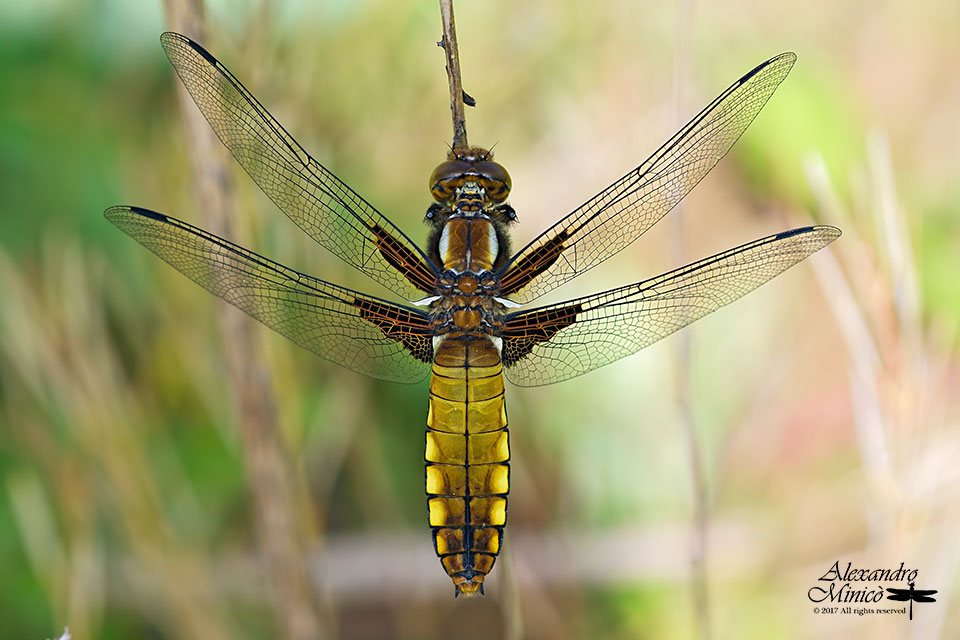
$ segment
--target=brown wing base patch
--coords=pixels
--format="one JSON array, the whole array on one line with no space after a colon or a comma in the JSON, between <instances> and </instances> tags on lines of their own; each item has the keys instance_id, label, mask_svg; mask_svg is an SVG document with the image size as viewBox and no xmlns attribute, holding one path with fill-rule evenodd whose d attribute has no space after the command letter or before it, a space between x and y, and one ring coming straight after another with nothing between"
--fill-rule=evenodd
<instances>
[{"instance_id":1,"label":"brown wing base patch","mask_svg":"<svg viewBox=\"0 0 960 640\"><path fill-rule=\"evenodd\" d=\"M548 241L510 266L501 279L501 295L509 295L518 291L525 287L535 278L547 270L555 263L566 248L564 244L567 240L569 235L568 230L564 229Z\"/></svg>"},{"instance_id":2,"label":"brown wing base patch","mask_svg":"<svg viewBox=\"0 0 960 640\"><path fill-rule=\"evenodd\" d=\"M369 228L376 238L376 245L384 259L418 289L427 293L434 293L436 289L436 275L432 269L421 260L419 256L401 243L387 231L378 225L375 224Z\"/></svg>"},{"instance_id":3,"label":"brown wing base patch","mask_svg":"<svg viewBox=\"0 0 960 640\"><path fill-rule=\"evenodd\" d=\"M351 302L359 311L359 316L373 324L387 337L402 344L416 359L425 362L431 362L433 357L432 336L432 330L428 318L410 312L397 306L385 304L363 299L355 299Z\"/></svg>"},{"instance_id":4,"label":"brown wing base patch","mask_svg":"<svg viewBox=\"0 0 960 640\"><path fill-rule=\"evenodd\" d=\"M503 341L502 358L505 367L509 367L528 355L537 344L550 340L556 333L574 323L578 314L582 311L580 303L568 306L521 313L509 318L505 324L501 336Z\"/></svg>"}]
</instances>

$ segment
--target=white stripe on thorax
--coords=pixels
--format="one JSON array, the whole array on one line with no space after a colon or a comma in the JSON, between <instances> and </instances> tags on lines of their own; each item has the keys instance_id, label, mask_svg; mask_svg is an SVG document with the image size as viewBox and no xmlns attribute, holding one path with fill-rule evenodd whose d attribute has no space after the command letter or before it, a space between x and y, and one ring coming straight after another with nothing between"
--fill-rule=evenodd
<instances>
[{"instance_id":1,"label":"white stripe on thorax","mask_svg":"<svg viewBox=\"0 0 960 640\"><path fill-rule=\"evenodd\" d=\"M441 260L446 263L448 258L447 253L449 246L449 222L444 225L439 242L439 251Z\"/></svg>"}]
</instances>

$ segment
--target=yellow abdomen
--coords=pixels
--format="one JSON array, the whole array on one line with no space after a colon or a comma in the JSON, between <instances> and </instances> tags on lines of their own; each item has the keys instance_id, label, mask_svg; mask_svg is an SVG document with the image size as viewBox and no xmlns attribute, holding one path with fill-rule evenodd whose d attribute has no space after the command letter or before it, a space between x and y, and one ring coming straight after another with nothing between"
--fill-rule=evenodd
<instances>
[{"instance_id":1,"label":"yellow abdomen","mask_svg":"<svg viewBox=\"0 0 960 640\"><path fill-rule=\"evenodd\" d=\"M430 390L426 438L426 488L429 518L436 552L459 594L472 595L482 591L483 580L492 567L501 547L506 517L509 480L509 446L501 359L497 348L485 337L451 334L435 350Z\"/></svg>"}]
</instances>

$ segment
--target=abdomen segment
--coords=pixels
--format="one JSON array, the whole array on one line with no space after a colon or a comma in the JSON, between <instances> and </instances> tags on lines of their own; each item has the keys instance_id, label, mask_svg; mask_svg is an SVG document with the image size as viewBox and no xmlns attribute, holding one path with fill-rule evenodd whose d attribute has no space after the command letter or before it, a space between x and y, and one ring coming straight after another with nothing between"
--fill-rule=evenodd
<instances>
[{"instance_id":1,"label":"abdomen segment","mask_svg":"<svg viewBox=\"0 0 960 640\"><path fill-rule=\"evenodd\" d=\"M506 517L509 480L509 446L501 360L499 352L487 338L470 336L455 337L447 336L435 351L430 391L426 438L426 488L429 518L436 552L459 594L472 595L482 591L483 580L492 567L501 547Z\"/></svg>"}]
</instances>

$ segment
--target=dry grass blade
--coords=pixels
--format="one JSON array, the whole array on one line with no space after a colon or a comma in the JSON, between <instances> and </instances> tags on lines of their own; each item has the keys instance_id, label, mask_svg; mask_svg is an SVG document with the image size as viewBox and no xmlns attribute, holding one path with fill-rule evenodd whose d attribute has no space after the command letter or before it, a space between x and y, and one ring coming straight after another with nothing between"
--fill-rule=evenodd
<instances>
[{"instance_id":1,"label":"dry grass blade","mask_svg":"<svg viewBox=\"0 0 960 640\"><path fill-rule=\"evenodd\" d=\"M11 440L18 443L25 458L36 464L35 469L7 478L7 487L18 507L19 529L43 558L63 558L59 562L39 561L33 565L47 589L58 620L68 621L78 638L97 636L105 599L103 550L107 539L116 538L150 578L149 595L137 603L163 634L193 640L224 640L235 635L211 583L212 573L204 551L189 546L175 534L150 457L162 451L175 460L162 436L150 439L129 426L150 424L122 370L121 358L109 335L101 303L116 286L107 268L72 245L49 248L48 258L35 278L21 273L5 254L0 254L0 284L7 304L0 306L0 362L25 392L6 405ZM175 467L164 470L165 489L181 495L187 505L193 502L188 482ZM37 514L56 513L58 526L47 526ZM112 525L109 535L100 531L101 518Z\"/></svg>"},{"instance_id":2,"label":"dry grass blade","mask_svg":"<svg viewBox=\"0 0 960 640\"><path fill-rule=\"evenodd\" d=\"M710 491L700 435L694 418L691 373L694 331L688 330L678 335L673 355L676 417L686 440L694 509L690 534L691 597L699 634L703 640L709 640L712 636L707 567L710 518ZM694 8L692 0L685 0L677 4L677 34L675 52L672 103L674 124L678 127L682 126L682 95L689 81L691 61L691 33L694 22ZM687 262L684 233L685 205L682 200L674 209L671 216L672 255L675 265Z\"/></svg>"},{"instance_id":3,"label":"dry grass blade","mask_svg":"<svg viewBox=\"0 0 960 640\"><path fill-rule=\"evenodd\" d=\"M269 373L263 365L263 355L256 328L240 312L224 303L218 303L218 314L224 341L227 366L236 403L253 504L253 515L258 534L263 571L270 587L276 622L286 639L303 640L327 637L317 598L303 559L305 542L312 521L303 487L298 485L278 430L276 407ZM227 155L216 136L181 85L179 95L189 137L199 212L204 212L204 226L221 236L231 236L229 220L233 207L232 193L224 176L229 174ZM167 0L165 4L171 28L203 42L206 38L203 2L199 0Z\"/></svg>"},{"instance_id":4,"label":"dry grass blade","mask_svg":"<svg viewBox=\"0 0 960 640\"><path fill-rule=\"evenodd\" d=\"M854 266L846 271L829 250L811 260L840 328L852 363L849 375L855 429L868 489L864 507L869 536L866 548L860 551L867 558L905 558L916 565L925 584L943 590L937 600L948 602L960 563L954 540L960 517L951 506L960 498L960 480L955 461L960 452L957 424L960 406L951 388L956 374L948 355L955 346L952 337L946 351L923 325L916 262L906 222L908 216L898 202L891 159L885 137L876 134L867 141L869 194L860 205L867 211L847 212L831 182L823 159L816 155L807 162L807 179L825 217L835 220L846 218L851 232L845 240L842 257ZM911 638L940 637L947 616L947 607L929 610L911 623Z\"/></svg>"}]
</instances>

